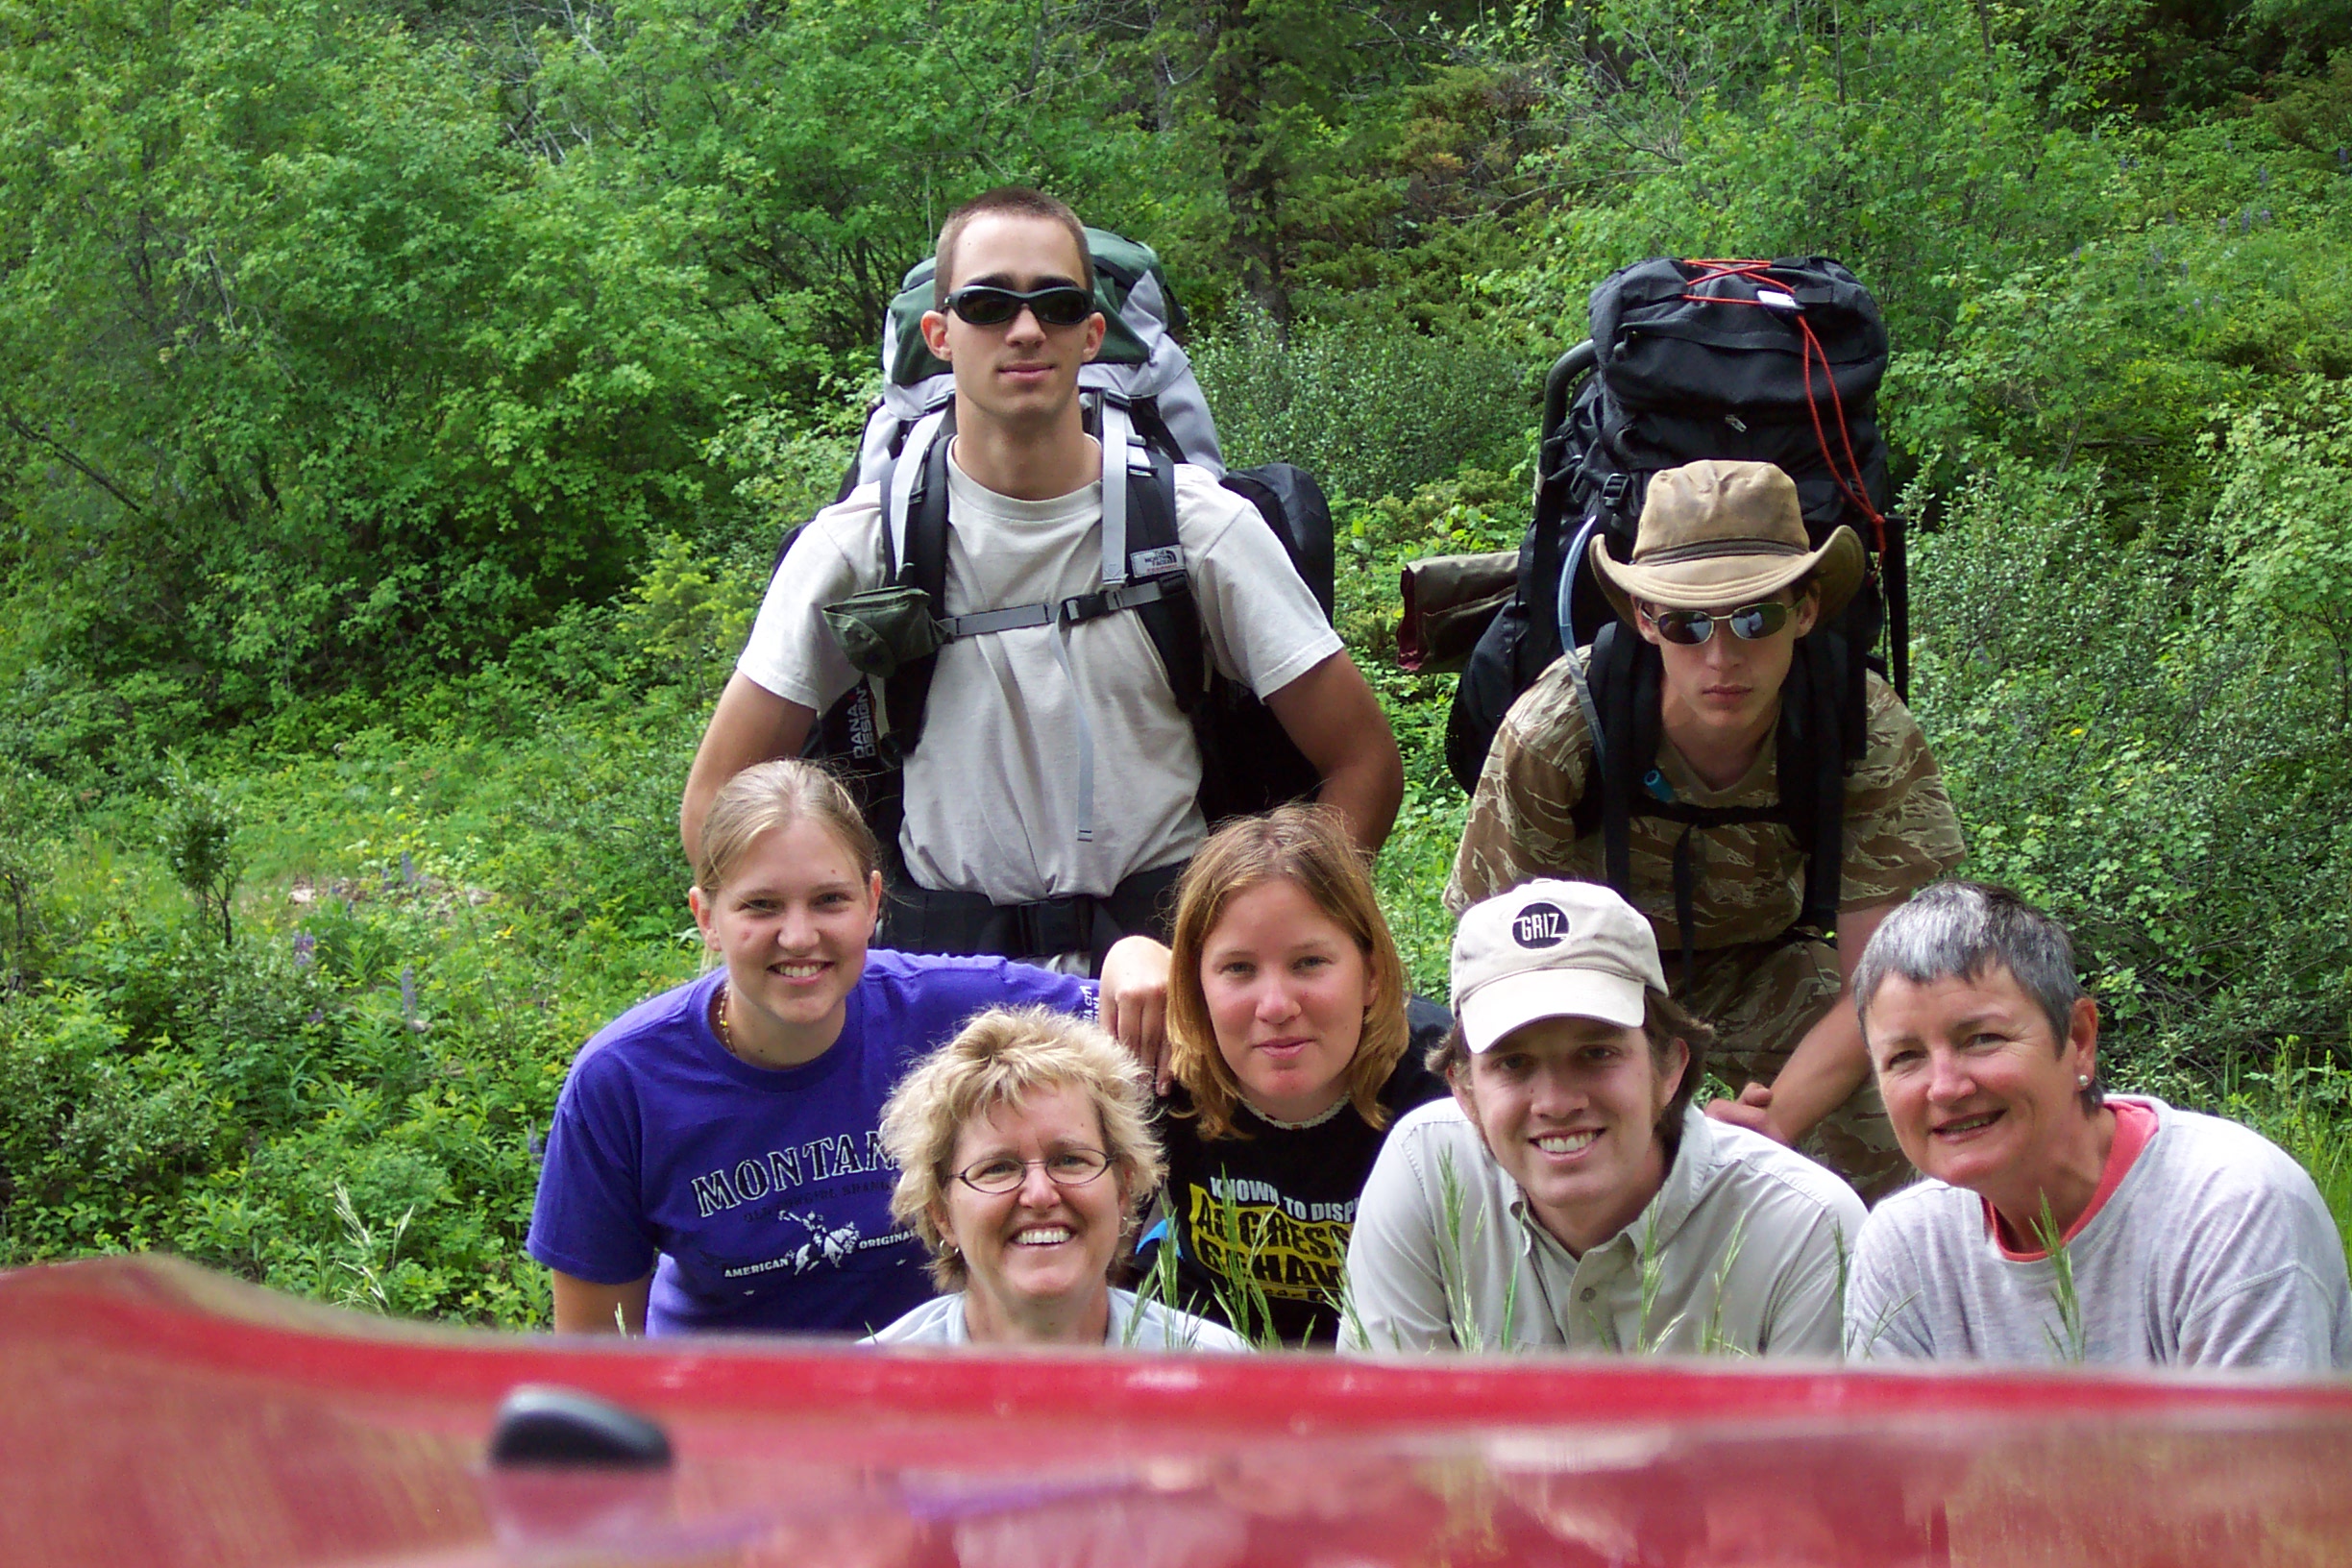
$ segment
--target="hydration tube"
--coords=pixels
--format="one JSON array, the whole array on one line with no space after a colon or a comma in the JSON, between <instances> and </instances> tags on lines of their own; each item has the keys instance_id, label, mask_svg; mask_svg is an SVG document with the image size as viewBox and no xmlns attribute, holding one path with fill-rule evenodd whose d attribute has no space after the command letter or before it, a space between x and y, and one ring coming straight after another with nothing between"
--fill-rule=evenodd
<instances>
[{"instance_id":1,"label":"hydration tube","mask_svg":"<svg viewBox=\"0 0 2352 1568\"><path fill-rule=\"evenodd\" d=\"M1587 516L1574 537L1559 573L1556 611L1556 622L1563 652L1571 651L1582 642L1576 634L1572 604L1574 585L1579 565L1583 560L1591 539L1600 522L1600 515L1596 512Z\"/></svg>"}]
</instances>

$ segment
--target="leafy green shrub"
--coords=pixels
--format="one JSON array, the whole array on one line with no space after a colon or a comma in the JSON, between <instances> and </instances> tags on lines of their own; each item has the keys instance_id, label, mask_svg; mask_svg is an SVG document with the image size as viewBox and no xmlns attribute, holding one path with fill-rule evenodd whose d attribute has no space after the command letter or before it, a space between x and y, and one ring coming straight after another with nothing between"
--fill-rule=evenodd
<instances>
[{"instance_id":1,"label":"leafy green shrub","mask_svg":"<svg viewBox=\"0 0 2352 1568\"><path fill-rule=\"evenodd\" d=\"M546 1321L546 1274L521 1253L537 1175L534 1152L572 1054L609 1017L692 971L673 813L699 706L657 687L648 699L600 698L540 712L530 729L500 745L365 729L343 742L340 755L207 760L211 787L242 803L248 868L230 942L212 915L183 904L146 804L101 799L78 819L27 816L50 874L32 912L44 985L0 1000L0 1265L122 1248L166 1248L283 1288L379 1310L521 1326Z\"/></svg>"},{"instance_id":2,"label":"leafy green shrub","mask_svg":"<svg viewBox=\"0 0 2352 1568\"><path fill-rule=\"evenodd\" d=\"M1295 322L1286 338L1263 312L1240 307L1225 330L1196 341L1189 350L1213 416L1227 461L1237 467L1282 459L1308 468L1332 494L1362 500L1406 495L1466 465L1507 469L1531 445L1532 366L1500 345L1463 338L1434 338L1393 324Z\"/></svg>"},{"instance_id":3,"label":"leafy green shrub","mask_svg":"<svg viewBox=\"0 0 2352 1568\"><path fill-rule=\"evenodd\" d=\"M672 533L657 545L642 576L627 595L618 618L618 633L662 675L705 701L715 698L748 633L765 582L750 574L728 571L725 562L715 563L697 546Z\"/></svg>"},{"instance_id":4,"label":"leafy green shrub","mask_svg":"<svg viewBox=\"0 0 2352 1568\"><path fill-rule=\"evenodd\" d=\"M1543 177L1579 194L1553 208L1537 260L1485 285L1522 303L1524 317L1559 341L1583 337L1586 294L1610 271L1645 257L1837 256L1880 296L1899 350L1936 347L1969 291L1968 271L1994 278L2070 249L2110 217L2111 202L2099 184L2110 160L2077 115L2052 111L2026 53L1986 43L1977 13L1960 6L1849 5L1839 19L1824 7L1727 10L1641 3L1607 6L1561 30L1591 28L1582 38L1536 44L1555 84L1556 142L1535 160Z\"/></svg>"},{"instance_id":5,"label":"leafy green shrub","mask_svg":"<svg viewBox=\"0 0 2352 1568\"><path fill-rule=\"evenodd\" d=\"M2321 688L2333 690L2338 700L2335 729L2352 735L2352 393L2343 382L2315 376L2281 390L2279 395L2235 412L2225 433L2209 441L2222 481L2215 518L2229 565L2233 619L2247 634L2304 644L2320 654Z\"/></svg>"},{"instance_id":6,"label":"leafy green shrub","mask_svg":"<svg viewBox=\"0 0 2352 1568\"><path fill-rule=\"evenodd\" d=\"M208 924L217 922L223 943L233 940L233 902L243 867L236 845L236 810L217 787L192 773L184 758L174 756L167 771L167 804L160 821L161 842L167 865L185 892L193 898Z\"/></svg>"},{"instance_id":7,"label":"leafy green shrub","mask_svg":"<svg viewBox=\"0 0 2352 1568\"><path fill-rule=\"evenodd\" d=\"M2182 1067L2214 1079L2227 1063L2292 1037L2331 1050L2342 1045L2352 946L2342 920L2342 891L2352 870L2341 685L2332 660L2228 611L2236 589L2229 557L2210 533L2153 504L2135 528L2109 513L2095 475L2061 476L2022 467L1982 478L1957 497L1942 530L1919 542L1917 705L1970 838L1970 873L2008 883L2059 915L2075 931L2110 1024L2105 1042L2119 1080Z\"/></svg>"},{"instance_id":8,"label":"leafy green shrub","mask_svg":"<svg viewBox=\"0 0 2352 1568\"><path fill-rule=\"evenodd\" d=\"M41 971L43 926L40 898L58 859L54 834L64 814L63 792L34 773L0 767L0 993L29 987Z\"/></svg>"},{"instance_id":9,"label":"leafy green shrub","mask_svg":"<svg viewBox=\"0 0 2352 1568\"><path fill-rule=\"evenodd\" d=\"M747 505L734 530L717 543L729 561L757 569L763 586L773 552L783 534L833 501L843 477L858 453L866 411L880 394L879 374L855 387L828 381L825 400L812 415L775 405L730 409L736 416L714 436L707 447L708 459L737 476L732 493Z\"/></svg>"},{"instance_id":10,"label":"leafy green shrub","mask_svg":"<svg viewBox=\"0 0 2352 1568\"><path fill-rule=\"evenodd\" d=\"M125 1030L94 998L72 991L15 996L0 1006L0 1032L12 1045L0 1058L0 1194L6 1198L4 1236L8 1252L21 1260L86 1250L149 1246L164 1238L168 1203L187 1175L208 1165L216 1154L224 1124L202 1063L182 1051L137 1053L128 1050Z\"/></svg>"}]
</instances>

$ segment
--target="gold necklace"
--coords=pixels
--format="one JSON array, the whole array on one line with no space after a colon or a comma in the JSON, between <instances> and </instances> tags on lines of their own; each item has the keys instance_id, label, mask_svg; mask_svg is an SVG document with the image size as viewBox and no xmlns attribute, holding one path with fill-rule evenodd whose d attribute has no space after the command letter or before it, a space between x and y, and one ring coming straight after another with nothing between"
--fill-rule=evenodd
<instances>
[{"instance_id":1,"label":"gold necklace","mask_svg":"<svg viewBox=\"0 0 2352 1568\"><path fill-rule=\"evenodd\" d=\"M714 1017L715 1031L723 1046L729 1054L741 1057L733 1043L727 1005L730 997L730 989L723 979L718 992Z\"/></svg>"}]
</instances>

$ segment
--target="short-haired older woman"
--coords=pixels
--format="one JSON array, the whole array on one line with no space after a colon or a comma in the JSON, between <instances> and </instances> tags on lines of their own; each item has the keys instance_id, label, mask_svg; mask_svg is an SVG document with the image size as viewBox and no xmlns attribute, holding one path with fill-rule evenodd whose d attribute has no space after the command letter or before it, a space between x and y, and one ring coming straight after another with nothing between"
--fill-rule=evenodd
<instances>
[{"instance_id":1,"label":"short-haired older woman","mask_svg":"<svg viewBox=\"0 0 2352 1568\"><path fill-rule=\"evenodd\" d=\"M2096 1005L2077 982L2070 941L2060 923L2005 890L1956 880L1930 886L1880 923L1856 968L1854 994L1874 1074L1904 1154L1929 1179L1885 1199L1863 1227L1846 1299L1849 1354L1885 1359L1973 1359L2322 1370L2352 1362L2352 1295L2340 1231L2312 1181L2291 1157L2247 1128L2143 1096L2105 1095L2098 1081Z\"/></svg>"},{"instance_id":2,"label":"short-haired older woman","mask_svg":"<svg viewBox=\"0 0 2352 1568\"><path fill-rule=\"evenodd\" d=\"M878 1344L1047 1344L1162 1350L1246 1350L1231 1331L1109 1286L1109 1274L1141 1200L1162 1176L1162 1160L1147 1124L1147 1094L1129 1051L1100 1028L1039 1007L985 1011L905 1078L883 1110L882 1145L900 1171L891 1211L932 1253L931 1275L944 1293L870 1336Z\"/></svg>"}]
</instances>

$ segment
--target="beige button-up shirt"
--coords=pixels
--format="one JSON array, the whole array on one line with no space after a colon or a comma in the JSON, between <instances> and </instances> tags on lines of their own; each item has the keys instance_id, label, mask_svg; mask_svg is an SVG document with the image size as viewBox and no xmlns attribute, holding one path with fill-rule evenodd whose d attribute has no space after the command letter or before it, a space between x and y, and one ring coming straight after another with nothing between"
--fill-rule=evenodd
<instances>
[{"instance_id":1,"label":"beige button-up shirt","mask_svg":"<svg viewBox=\"0 0 2352 1568\"><path fill-rule=\"evenodd\" d=\"M1579 1258L1535 1220L1519 1187L1492 1158L1458 1102L1424 1104L1398 1120L1366 1181L1347 1256L1348 1311L1343 1314L1342 1346L1375 1353L1443 1348L1805 1355L1831 1358L1840 1355L1843 1264L1860 1232L1866 1210L1850 1188L1828 1170L1760 1135L1686 1111L1678 1149L1658 1193L1630 1226Z\"/></svg>"}]
</instances>

